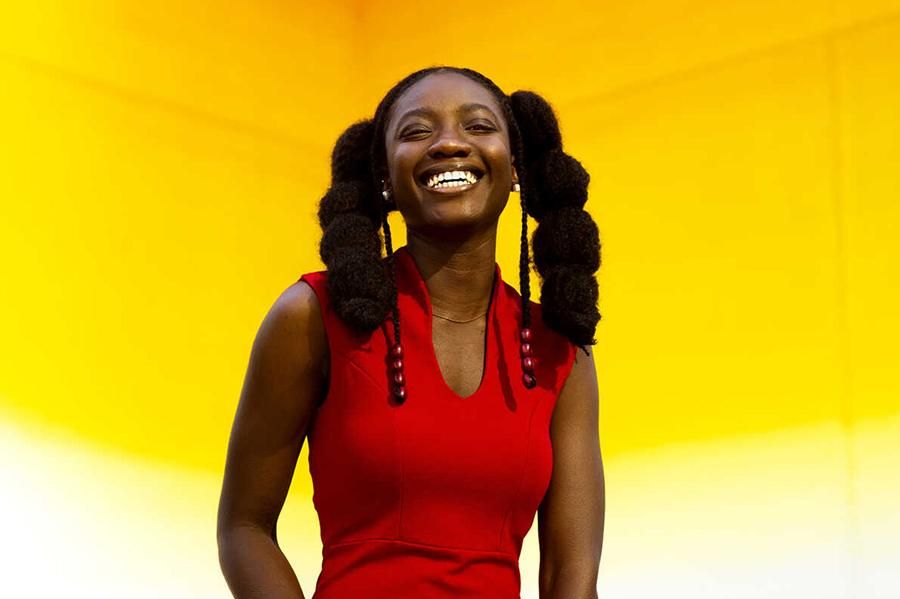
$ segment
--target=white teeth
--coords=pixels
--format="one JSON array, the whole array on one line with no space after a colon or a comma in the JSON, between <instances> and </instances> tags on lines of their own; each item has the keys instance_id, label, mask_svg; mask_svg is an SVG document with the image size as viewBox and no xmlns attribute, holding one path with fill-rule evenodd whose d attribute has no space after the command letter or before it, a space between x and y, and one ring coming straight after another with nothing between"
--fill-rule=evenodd
<instances>
[{"instance_id":1,"label":"white teeth","mask_svg":"<svg viewBox=\"0 0 900 599\"><path fill-rule=\"evenodd\" d=\"M478 177L470 171L447 171L439 173L430 177L426 184L430 188L438 188L457 187L470 184L474 184L478 181Z\"/></svg>"}]
</instances>

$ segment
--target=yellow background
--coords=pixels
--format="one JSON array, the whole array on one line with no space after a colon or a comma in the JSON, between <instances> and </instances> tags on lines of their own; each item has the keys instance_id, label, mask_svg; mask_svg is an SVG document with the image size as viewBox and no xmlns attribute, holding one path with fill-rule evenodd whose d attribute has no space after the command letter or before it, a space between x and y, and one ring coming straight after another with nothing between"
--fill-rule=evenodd
<instances>
[{"instance_id":1,"label":"yellow background","mask_svg":"<svg viewBox=\"0 0 900 599\"><path fill-rule=\"evenodd\" d=\"M306 271L318 270L316 204L328 185L328 159L335 137L352 121L369 115L391 84L412 70L439 63L478 68L507 91L534 89L554 103L568 150L592 172L589 209L599 223L603 245L597 360L601 394L601 438L607 472L607 528L599 588L601 598L900 598L900 349L900 2L893 0L538 2L427 4L408 2L148 2L44 0L5 4L0 11L0 116L3 126L0 231L0 509L7 518L0 547L5 589L18 597L229 597L216 557L215 519L226 445L254 333L277 295ZM304 448L279 528L279 540L310 597L322 557ZM502 224L498 259L509 283L516 283L518 210L511 202ZM522 554L523 598L537 598L538 551L535 525ZM402 220L392 215L398 246L404 242Z\"/></svg>"}]
</instances>

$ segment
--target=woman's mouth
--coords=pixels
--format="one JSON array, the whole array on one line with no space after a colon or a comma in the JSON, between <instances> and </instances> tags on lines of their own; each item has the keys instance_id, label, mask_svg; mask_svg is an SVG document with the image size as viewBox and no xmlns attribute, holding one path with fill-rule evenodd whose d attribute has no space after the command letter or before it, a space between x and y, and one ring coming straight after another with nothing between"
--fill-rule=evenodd
<instances>
[{"instance_id":1,"label":"woman's mouth","mask_svg":"<svg viewBox=\"0 0 900 599\"><path fill-rule=\"evenodd\" d=\"M483 177L483 173L467 168L460 168L462 169L448 170L438 172L426 177L420 184L428 190L436 193L445 194L452 194L464 192L469 190L476 186Z\"/></svg>"}]
</instances>

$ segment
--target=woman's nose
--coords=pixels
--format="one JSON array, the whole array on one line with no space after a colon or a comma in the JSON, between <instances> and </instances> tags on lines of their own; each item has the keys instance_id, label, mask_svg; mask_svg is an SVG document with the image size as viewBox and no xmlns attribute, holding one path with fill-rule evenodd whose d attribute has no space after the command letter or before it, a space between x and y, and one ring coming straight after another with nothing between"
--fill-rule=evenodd
<instances>
[{"instance_id":1,"label":"woman's nose","mask_svg":"<svg viewBox=\"0 0 900 599\"><path fill-rule=\"evenodd\" d=\"M471 153L472 149L471 145L467 142L459 137L455 132L449 131L444 131L435 141L430 147L428 152L430 157L435 159L451 157L466 157Z\"/></svg>"}]
</instances>

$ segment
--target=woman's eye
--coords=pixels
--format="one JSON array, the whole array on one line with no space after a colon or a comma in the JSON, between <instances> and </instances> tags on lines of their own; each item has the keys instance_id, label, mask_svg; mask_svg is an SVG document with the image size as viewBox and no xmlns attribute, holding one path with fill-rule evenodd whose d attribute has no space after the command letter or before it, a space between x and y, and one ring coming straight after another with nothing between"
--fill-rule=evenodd
<instances>
[{"instance_id":1,"label":"woman's eye","mask_svg":"<svg viewBox=\"0 0 900 599\"><path fill-rule=\"evenodd\" d=\"M420 126L405 129L400 133L400 138L404 138L420 136L429 134L431 131ZM489 123L474 123L467 126L467 130L471 130L489 132L495 131L498 129Z\"/></svg>"}]
</instances>

